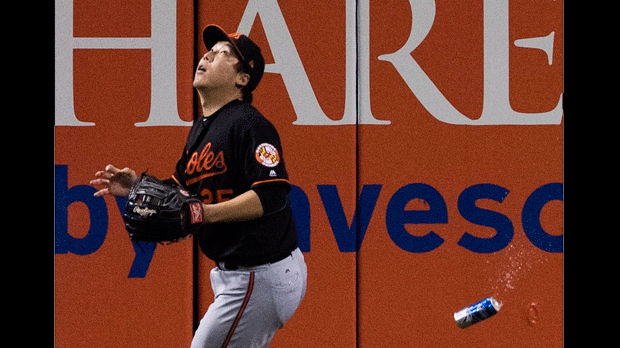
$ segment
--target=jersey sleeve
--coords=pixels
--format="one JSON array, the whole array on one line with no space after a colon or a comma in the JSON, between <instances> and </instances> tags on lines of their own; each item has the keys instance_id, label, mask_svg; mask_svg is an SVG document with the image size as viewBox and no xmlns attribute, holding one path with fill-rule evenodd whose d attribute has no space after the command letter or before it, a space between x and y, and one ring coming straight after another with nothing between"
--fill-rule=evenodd
<instances>
[{"instance_id":1,"label":"jersey sleeve","mask_svg":"<svg viewBox=\"0 0 620 348\"><path fill-rule=\"evenodd\" d=\"M200 129L198 128L199 124L198 120L194 120L192 127L188 135L188 138L184 147L176 164L174 173L167 179L171 185L173 183L185 189L188 189L185 179L185 169L187 165L189 152L188 150L194 143L198 139L196 134Z\"/></svg>"},{"instance_id":2,"label":"jersey sleeve","mask_svg":"<svg viewBox=\"0 0 620 348\"><path fill-rule=\"evenodd\" d=\"M182 178L182 174L184 170L185 166L185 158L182 156L177 162L176 168L175 172L171 175L170 180L171 180L176 184L181 187L187 189L185 182Z\"/></svg>"},{"instance_id":3,"label":"jersey sleeve","mask_svg":"<svg viewBox=\"0 0 620 348\"><path fill-rule=\"evenodd\" d=\"M290 189L289 179L285 166L283 156L283 152L279 135L273 124L266 122L257 125L255 124L244 129L241 142L242 148L242 156L244 163L244 173L246 181L252 188L264 185L277 184L284 184L289 191Z\"/></svg>"}]
</instances>

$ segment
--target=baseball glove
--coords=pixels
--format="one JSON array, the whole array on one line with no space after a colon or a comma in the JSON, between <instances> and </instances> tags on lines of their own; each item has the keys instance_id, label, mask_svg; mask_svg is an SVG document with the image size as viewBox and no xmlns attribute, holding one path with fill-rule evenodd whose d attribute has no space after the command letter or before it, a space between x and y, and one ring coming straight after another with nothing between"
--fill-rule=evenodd
<instances>
[{"instance_id":1,"label":"baseball glove","mask_svg":"<svg viewBox=\"0 0 620 348\"><path fill-rule=\"evenodd\" d=\"M182 240L195 232L202 222L202 206L199 199L176 186L169 185L152 176L143 173L130 190L123 217L126 228L132 241L137 241L159 243L172 243Z\"/></svg>"}]
</instances>

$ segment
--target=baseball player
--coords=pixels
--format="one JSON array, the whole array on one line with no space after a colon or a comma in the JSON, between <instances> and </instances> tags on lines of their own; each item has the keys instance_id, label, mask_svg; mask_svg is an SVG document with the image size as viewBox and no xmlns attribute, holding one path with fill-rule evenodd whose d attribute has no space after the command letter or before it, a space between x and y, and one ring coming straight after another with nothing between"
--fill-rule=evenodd
<instances>
[{"instance_id":1,"label":"baseball player","mask_svg":"<svg viewBox=\"0 0 620 348\"><path fill-rule=\"evenodd\" d=\"M217 25L208 25L203 32L203 39L208 51L198 63L193 83L200 98L203 115L195 119L187 137L187 141L172 177L164 181L176 184L202 200L202 226L195 235L203 254L215 261L216 267L211 270L210 277L215 299L201 321L192 341L191 348L218 347L267 347L276 333L294 313L305 294L307 273L304 257L298 247L297 233L288 198L290 188L279 135L273 125L252 105L252 92L261 80L264 70L264 60L259 47L244 34L228 34ZM108 164L103 171L97 172L91 184L105 186L94 194L127 195L138 175L129 168L120 169Z\"/></svg>"}]
</instances>

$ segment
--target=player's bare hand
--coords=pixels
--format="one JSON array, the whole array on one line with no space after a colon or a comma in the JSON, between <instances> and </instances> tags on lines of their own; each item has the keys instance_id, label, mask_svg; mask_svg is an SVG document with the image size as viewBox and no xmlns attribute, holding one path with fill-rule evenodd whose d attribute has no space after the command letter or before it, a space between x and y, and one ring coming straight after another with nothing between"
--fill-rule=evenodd
<instances>
[{"instance_id":1,"label":"player's bare hand","mask_svg":"<svg viewBox=\"0 0 620 348\"><path fill-rule=\"evenodd\" d=\"M130 190L133 184L137 179L137 175L132 169L128 168L119 169L110 164L105 167L104 171L99 171L95 173L96 179L90 181L90 185L102 185L105 187L95 193L94 196L102 196L108 194L115 196L128 196Z\"/></svg>"}]
</instances>

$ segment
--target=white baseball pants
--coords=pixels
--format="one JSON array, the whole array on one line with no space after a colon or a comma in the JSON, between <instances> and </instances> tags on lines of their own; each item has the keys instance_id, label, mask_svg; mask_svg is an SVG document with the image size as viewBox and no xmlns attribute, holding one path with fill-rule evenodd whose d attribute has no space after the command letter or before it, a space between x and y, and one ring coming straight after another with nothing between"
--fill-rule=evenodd
<instances>
[{"instance_id":1,"label":"white baseball pants","mask_svg":"<svg viewBox=\"0 0 620 348\"><path fill-rule=\"evenodd\" d=\"M191 348L219 348L224 347L233 348L238 347L242 348L267 347L276 333L292 316L305 294L307 281L307 269L302 252L297 248L286 258L275 263L251 267L241 267L237 270L231 271L216 267L211 270L210 277L215 300L209 307L194 335Z\"/></svg>"}]
</instances>

